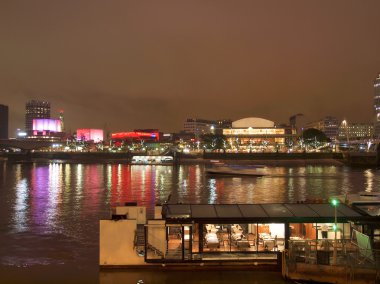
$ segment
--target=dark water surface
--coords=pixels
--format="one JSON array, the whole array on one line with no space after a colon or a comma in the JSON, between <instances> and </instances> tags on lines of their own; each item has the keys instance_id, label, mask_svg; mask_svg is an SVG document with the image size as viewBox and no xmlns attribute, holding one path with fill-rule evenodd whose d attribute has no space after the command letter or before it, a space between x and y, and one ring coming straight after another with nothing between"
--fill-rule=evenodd
<instances>
[{"instance_id":1,"label":"dark water surface","mask_svg":"<svg viewBox=\"0 0 380 284\"><path fill-rule=\"evenodd\" d=\"M328 166L284 167L267 167L259 170L269 174L261 178L239 177L228 177L216 178L205 174L203 165L162 166L145 166L118 164L27 163L14 163L0 162L0 275L1 283L37 283L135 283L141 278L147 283L284 283L280 278L271 273L252 271L165 272L133 271L113 273L99 273L98 260L99 220L109 217L111 204L133 201L148 207L148 214L152 217L154 204L163 203L171 193L171 202L220 204L294 202L309 199L319 199L334 195L364 191L380 191L380 171L376 169L354 169L346 167Z\"/></svg>"}]
</instances>

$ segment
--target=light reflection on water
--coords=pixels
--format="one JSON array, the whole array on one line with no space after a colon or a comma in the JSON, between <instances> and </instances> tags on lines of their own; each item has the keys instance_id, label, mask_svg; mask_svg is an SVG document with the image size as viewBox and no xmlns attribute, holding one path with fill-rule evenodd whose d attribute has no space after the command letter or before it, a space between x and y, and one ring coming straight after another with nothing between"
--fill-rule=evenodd
<instances>
[{"instance_id":1,"label":"light reflection on water","mask_svg":"<svg viewBox=\"0 0 380 284\"><path fill-rule=\"evenodd\" d=\"M155 204L165 202L171 194L170 203L213 203L217 204L295 202L310 199L319 199L334 195L363 191L378 191L380 187L380 172L375 169L352 169L344 167L326 166L280 167L268 167L260 170L269 175L261 178L243 177L213 177L205 174L203 165L161 166L150 166L115 164L84 164L52 163L42 164L28 163L22 164L0 163L0 244L0 267L5 266L24 267L35 263L46 265L62 265L62 269L76 267L97 274L98 268L98 220L104 218L108 218L111 204L135 201L140 205L148 207L147 213L152 217Z\"/></svg>"}]
</instances>

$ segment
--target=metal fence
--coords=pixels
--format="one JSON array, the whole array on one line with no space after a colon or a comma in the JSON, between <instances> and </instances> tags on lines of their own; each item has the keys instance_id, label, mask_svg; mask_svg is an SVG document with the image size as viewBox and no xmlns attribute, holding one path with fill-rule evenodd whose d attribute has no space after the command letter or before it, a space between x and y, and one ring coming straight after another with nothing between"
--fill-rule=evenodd
<instances>
[{"instance_id":1,"label":"metal fence","mask_svg":"<svg viewBox=\"0 0 380 284\"><path fill-rule=\"evenodd\" d=\"M336 242L333 240L289 240L289 248L286 252L285 257L286 264L288 271L293 272L297 271L297 263L309 264L309 267L322 265L339 267L344 270L352 280L359 271L368 271L374 276L374 283L379 283L380 275L380 250L363 248L351 240L337 240Z\"/></svg>"}]
</instances>

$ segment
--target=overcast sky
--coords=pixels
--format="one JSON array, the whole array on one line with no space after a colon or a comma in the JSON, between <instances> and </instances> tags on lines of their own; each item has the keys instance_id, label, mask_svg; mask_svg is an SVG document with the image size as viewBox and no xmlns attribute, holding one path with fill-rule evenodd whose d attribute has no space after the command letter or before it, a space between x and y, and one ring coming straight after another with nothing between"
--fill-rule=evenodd
<instances>
[{"instance_id":1,"label":"overcast sky","mask_svg":"<svg viewBox=\"0 0 380 284\"><path fill-rule=\"evenodd\" d=\"M184 120L189 117L211 119L229 118L234 120L250 116L266 118L277 123L288 122L289 116L302 112L308 122L330 115L353 122L371 122L373 114L373 82L380 71L380 1L289 0L235 1L193 1L132 1L24 0L0 0L0 103L10 107L10 135L14 136L14 128L24 128L25 101L32 99L49 100L52 106L52 116L58 116L58 109L64 109L67 130L74 131L78 128L105 128L111 131L126 131L138 128L158 128L163 131L177 131L182 129Z\"/></svg>"}]
</instances>

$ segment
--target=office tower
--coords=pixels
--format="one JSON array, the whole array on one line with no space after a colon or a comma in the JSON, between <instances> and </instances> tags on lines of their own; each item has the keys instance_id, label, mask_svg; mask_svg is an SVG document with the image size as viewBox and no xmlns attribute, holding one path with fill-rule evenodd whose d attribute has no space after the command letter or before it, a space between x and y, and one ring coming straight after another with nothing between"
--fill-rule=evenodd
<instances>
[{"instance_id":1,"label":"office tower","mask_svg":"<svg viewBox=\"0 0 380 284\"><path fill-rule=\"evenodd\" d=\"M0 139L8 139L8 127L9 113L8 106L2 105L0 103Z\"/></svg>"},{"instance_id":2,"label":"office tower","mask_svg":"<svg viewBox=\"0 0 380 284\"><path fill-rule=\"evenodd\" d=\"M374 109L375 113L374 126L374 137L376 138L380 138L380 73L376 79L375 78L374 85Z\"/></svg>"},{"instance_id":3,"label":"office tower","mask_svg":"<svg viewBox=\"0 0 380 284\"><path fill-rule=\"evenodd\" d=\"M31 100L26 103L25 125L25 130L29 136L30 135L31 135L33 131L33 119L38 119L40 118L45 119L49 119L50 117L50 102L35 100Z\"/></svg>"}]
</instances>

